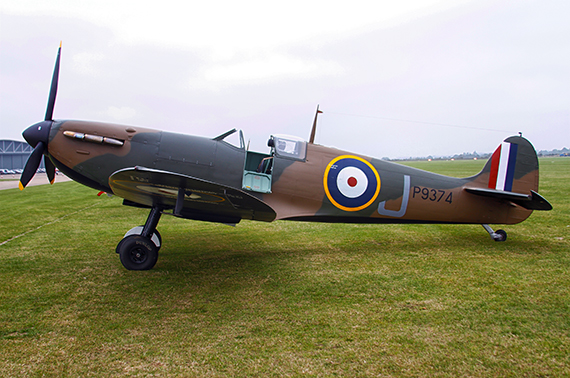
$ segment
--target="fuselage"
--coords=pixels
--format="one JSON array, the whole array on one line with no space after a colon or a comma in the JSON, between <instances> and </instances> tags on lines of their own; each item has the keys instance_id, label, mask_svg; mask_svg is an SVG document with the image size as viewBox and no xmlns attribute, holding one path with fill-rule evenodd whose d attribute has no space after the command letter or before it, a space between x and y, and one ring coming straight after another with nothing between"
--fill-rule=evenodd
<instances>
[{"instance_id":1,"label":"fuselage","mask_svg":"<svg viewBox=\"0 0 570 378\"><path fill-rule=\"evenodd\" d=\"M185 175L245 191L263 201L276 211L278 219L331 222L368 223L517 223L527 218L532 212L507 201L479 197L466 192L464 186L486 186L489 174L485 169L478 175L463 179L444 176L336 149L303 142L303 156L296 157L275 149L266 157L272 160L269 189L263 192L252 190L244 183L244 170L251 155L244 147L238 147L224 141L145 128L95 122L75 121L53 121L49 135L48 155L56 166L72 179L95 189L112 193L109 183L109 176L122 169L137 166Z\"/></svg>"}]
</instances>

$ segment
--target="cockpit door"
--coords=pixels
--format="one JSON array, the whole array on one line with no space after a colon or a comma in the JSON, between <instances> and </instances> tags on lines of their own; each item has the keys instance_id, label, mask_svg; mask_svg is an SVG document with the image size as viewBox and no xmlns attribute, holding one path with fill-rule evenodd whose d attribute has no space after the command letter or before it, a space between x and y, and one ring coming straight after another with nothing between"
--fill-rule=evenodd
<instances>
[{"instance_id":1,"label":"cockpit door","mask_svg":"<svg viewBox=\"0 0 570 378\"><path fill-rule=\"evenodd\" d=\"M247 151L243 177L242 189L263 193L271 193L271 187L273 164L273 156L255 152Z\"/></svg>"}]
</instances>

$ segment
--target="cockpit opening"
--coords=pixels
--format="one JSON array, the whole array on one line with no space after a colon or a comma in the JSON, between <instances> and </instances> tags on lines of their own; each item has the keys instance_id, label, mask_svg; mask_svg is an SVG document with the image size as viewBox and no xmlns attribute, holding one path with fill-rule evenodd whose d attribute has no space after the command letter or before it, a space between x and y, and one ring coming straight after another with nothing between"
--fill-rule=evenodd
<instances>
[{"instance_id":1,"label":"cockpit opening","mask_svg":"<svg viewBox=\"0 0 570 378\"><path fill-rule=\"evenodd\" d=\"M276 163L275 159L281 159L305 161L306 155L306 146L307 142L299 138L285 135L272 135L268 141L268 147L270 147L270 153L266 154L250 151L246 151L246 155L242 187L243 189L262 193L271 193L271 187L273 170Z\"/></svg>"}]
</instances>

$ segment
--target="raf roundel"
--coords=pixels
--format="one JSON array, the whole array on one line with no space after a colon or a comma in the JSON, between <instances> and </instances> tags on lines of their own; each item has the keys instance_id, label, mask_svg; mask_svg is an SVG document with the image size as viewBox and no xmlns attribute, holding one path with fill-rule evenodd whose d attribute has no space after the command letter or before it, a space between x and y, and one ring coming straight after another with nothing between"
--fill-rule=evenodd
<instances>
[{"instance_id":1,"label":"raf roundel","mask_svg":"<svg viewBox=\"0 0 570 378\"><path fill-rule=\"evenodd\" d=\"M343 155L332 160L327 166L324 174L323 183L326 195L333 205L340 209L347 211L356 211L364 209L374 202L377 197L380 190L380 178L375 168L368 162L360 157L349 155Z\"/></svg>"}]
</instances>

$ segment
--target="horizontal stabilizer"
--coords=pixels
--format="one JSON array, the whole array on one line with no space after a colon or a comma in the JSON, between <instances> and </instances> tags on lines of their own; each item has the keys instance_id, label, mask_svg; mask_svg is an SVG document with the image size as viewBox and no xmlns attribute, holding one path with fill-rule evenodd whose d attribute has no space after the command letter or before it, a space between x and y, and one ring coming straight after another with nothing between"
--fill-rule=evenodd
<instances>
[{"instance_id":1,"label":"horizontal stabilizer","mask_svg":"<svg viewBox=\"0 0 570 378\"><path fill-rule=\"evenodd\" d=\"M481 188L464 188L468 192L477 195L506 200L510 201L529 210L551 210L552 206L548 201L535 191L531 190L531 194L528 195L524 194L500 190Z\"/></svg>"}]
</instances>

